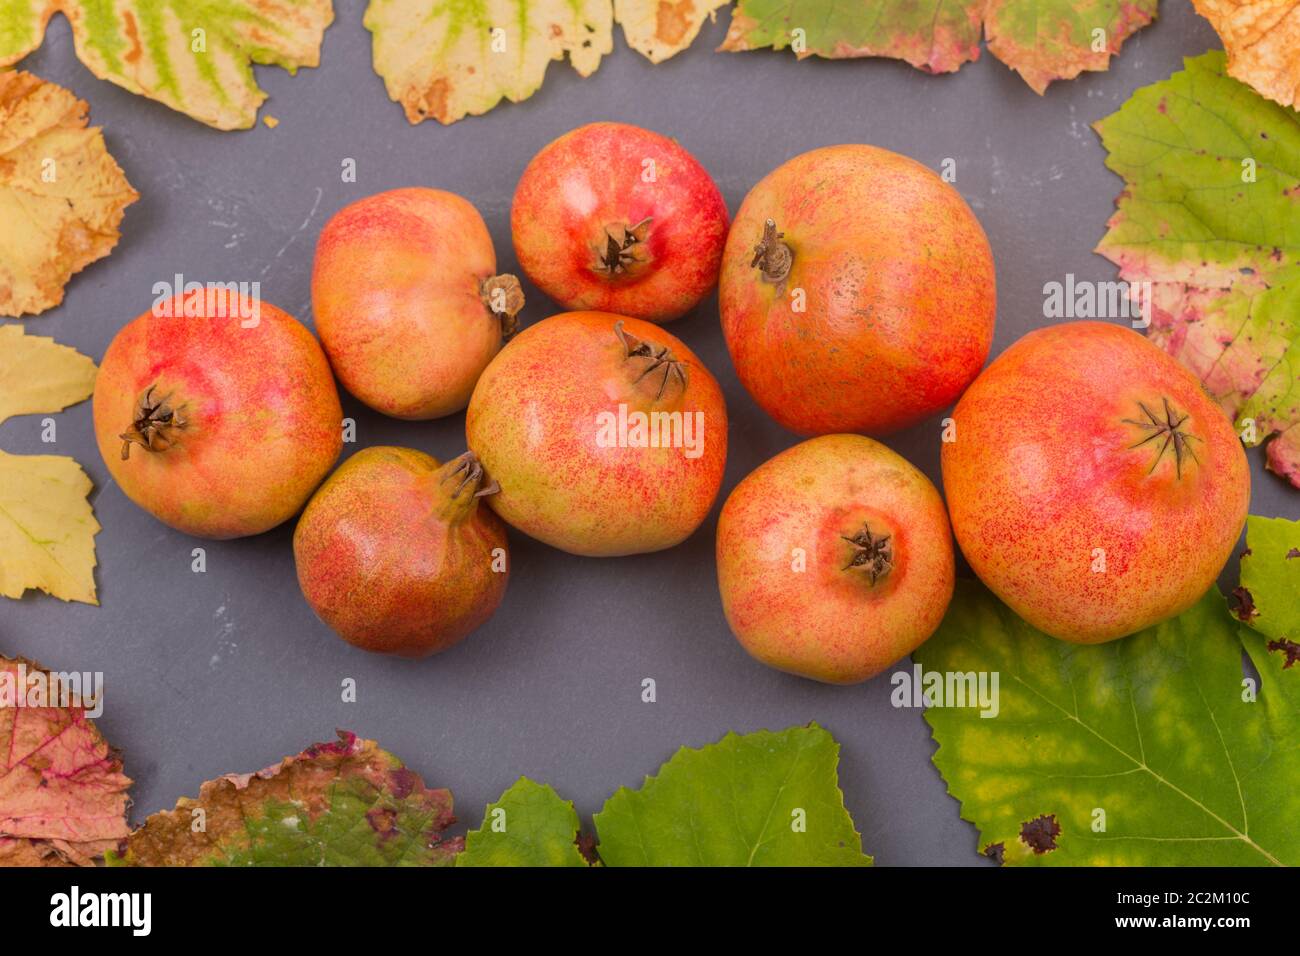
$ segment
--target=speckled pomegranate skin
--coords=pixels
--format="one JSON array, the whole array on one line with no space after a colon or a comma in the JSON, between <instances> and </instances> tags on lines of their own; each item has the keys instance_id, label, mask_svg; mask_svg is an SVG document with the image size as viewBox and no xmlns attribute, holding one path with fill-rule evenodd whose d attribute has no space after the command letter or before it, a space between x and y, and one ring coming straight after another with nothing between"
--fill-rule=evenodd
<instances>
[{"instance_id":1,"label":"speckled pomegranate skin","mask_svg":"<svg viewBox=\"0 0 1300 956\"><path fill-rule=\"evenodd\" d=\"M813 150L791 159L760 181L741 204L725 248L720 283L722 328L740 380L761 407L784 427L803 435L851 432L884 435L915 423L951 405L982 368L992 342L996 309L994 264L986 235L962 197L930 170L905 156L867 145L840 145ZM753 259L767 220L772 219L794 257L784 285L765 280Z\"/></svg>"},{"instance_id":2,"label":"speckled pomegranate skin","mask_svg":"<svg viewBox=\"0 0 1300 956\"><path fill-rule=\"evenodd\" d=\"M832 684L852 684L871 678L913 651L939 627L954 589L954 552L947 517L937 489L919 470L884 445L859 435L829 435L805 441L773 457L740 482L726 501L719 520L716 551L719 587L726 619L741 645L757 660L780 670ZM889 535L890 568L872 582L869 567L851 565L858 550L850 540L865 528L875 536Z\"/></svg>"},{"instance_id":3,"label":"speckled pomegranate skin","mask_svg":"<svg viewBox=\"0 0 1300 956\"><path fill-rule=\"evenodd\" d=\"M729 217L722 195L704 167L674 140L628 124L603 122L574 129L543 148L528 164L515 191L510 222L517 257L528 278L565 309L608 311L658 323L676 319L694 307L716 284ZM632 226L649 219L647 240L636 251L646 259L613 276L596 268L607 248L608 227Z\"/></svg>"},{"instance_id":4,"label":"speckled pomegranate skin","mask_svg":"<svg viewBox=\"0 0 1300 956\"><path fill-rule=\"evenodd\" d=\"M145 312L122 329L112 341L101 364L94 391L93 414L98 447L115 482L131 500L173 528L198 537L224 539L263 533L295 515L335 462L342 448L342 411L327 359L309 329L270 303L260 302L260 319L254 327L242 328L239 316L210 317L207 298L199 293L172 300L172 318ZM185 422L171 447L157 452L133 443L124 461L122 436L136 418L139 398L151 386L181 412Z\"/></svg>"},{"instance_id":5,"label":"speckled pomegranate skin","mask_svg":"<svg viewBox=\"0 0 1300 956\"><path fill-rule=\"evenodd\" d=\"M474 496L481 483L472 480L461 487L462 475L449 474L457 459L445 466L420 450L377 445L355 453L322 485L306 507L295 531L293 546L299 584L305 597L319 617L349 643L369 651L407 657L424 657L455 645L492 616L505 594L509 572L506 531L501 521Z\"/></svg>"},{"instance_id":6,"label":"speckled pomegranate skin","mask_svg":"<svg viewBox=\"0 0 1300 956\"><path fill-rule=\"evenodd\" d=\"M482 283L496 273L496 257L487 228L474 206L456 194L429 188L402 188L376 194L347 205L328 221L317 243L312 278L312 298L316 327L334 370L346 389L375 410L400 419L433 419L464 409L479 375L502 345L502 325L483 299Z\"/></svg>"},{"instance_id":7,"label":"speckled pomegranate skin","mask_svg":"<svg viewBox=\"0 0 1300 956\"><path fill-rule=\"evenodd\" d=\"M1056 638L1079 643L1099 643L1127 635L1187 610L1213 584L1239 538L1249 506L1250 481L1246 457L1232 425L1190 372L1134 330L1099 322L1074 322L1030 332L997 358L964 395L954 411L955 440L942 446L943 481L957 541L978 577L1025 620ZM1166 421L1165 399L1190 442L1180 466L1173 442L1153 427L1142 406Z\"/></svg>"},{"instance_id":8,"label":"speckled pomegranate skin","mask_svg":"<svg viewBox=\"0 0 1300 956\"><path fill-rule=\"evenodd\" d=\"M662 550L682 542L707 516L722 482L727 446L727 415L720 387L704 365L682 342L655 325L632 318L599 312L562 313L527 328L504 348L482 376L467 409L467 441L501 489L486 500L513 527L550 545L582 556L614 556ZM687 457L682 447L603 447L597 417L602 413L617 415L620 403L631 412L702 415L703 433L699 457ZM652 360L641 356L629 357L615 330L620 321L627 334L657 350L666 346L683 365L687 384L646 371Z\"/></svg>"}]
</instances>

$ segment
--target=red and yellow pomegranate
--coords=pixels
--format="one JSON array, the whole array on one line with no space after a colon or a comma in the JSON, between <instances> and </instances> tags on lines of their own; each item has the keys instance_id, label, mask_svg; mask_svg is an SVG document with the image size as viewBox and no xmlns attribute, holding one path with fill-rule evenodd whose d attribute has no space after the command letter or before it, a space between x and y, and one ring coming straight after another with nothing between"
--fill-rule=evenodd
<instances>
[{"instance_id":1,"label":"red and yellow pomegranate","mask_svg":"<svg viewBox=\"0 0 1300 956\"><path fill-rule=\"evenodd\" d=\"M509 570L506 531L500 519L479 503L492 488L475 456L469 452L444 464L422 452L406 448L380 446L363 449L347 460L315 493L298 522L293 544L300 589L317 615L345 640L365 650L407 657L423 657L452 647L493 615L506 590Z\"/></svg>"},{"instance_id":2,"label":"red and yellow pomegranate","mask_svg":"<svg viewBox=\"0 0 1300 956\"><path fill-rule=\"evenodd\" d=\"M736 486L722 509L717 532L717 566L720 592L727 621L742 646L756 659L780 670L833 684L854 684L876 675L910 653L938 629L954 589L954 554L947 516L936 488L918 469L880 443L859 435L828 435L802 442L764 463Z\"/></svg>"},{"instance_id":3,"label":"red and yellow pomegranate","mask_svg":"<svg viewBox=\"0 0 1300 956\"><path fill-rule=\"evenodd\" d=\"M723 197L711 177L692 155L672 139L635 126L605 122L579 127L547 145L529 162L516 189L510 217L516 255L527 276L552 299L571 310L604 310L653 322L665 322L683 316L710 292L716 283L729 220Z\"/></svg>"},{"instance_id":4,"label":"red and yellow pomegranate","mask_svg":"<svg viewBox=\"0 0 1300 956\"><path fill-rule=\"evenodd\" d=\"M1074 322L1030 332L997 358L964 395L954 411L955 435L941 450L944 486L958 543L978 577L1025 620L1056 638L1079 643L1098 643L1125 636L1187 610L1212 586L1239 538L1249 506L1250 482L1246 457L1232 425L1190 372L1142 336L1124 327L1097 322Z\"/></svg>"},{"instance_id":5,"label":"red and yellow pomegranate","mask_svg":"<svg viewBox=\"0 0 1300 956\"><path fill-rule=\"evenodd\" d=\"M487 501L510 525L550 545L583 556L613 556L655 551L676 545L690 535L707 516L722 482L727 446L727 419L723 395L713 376L683 343L657 326L632 318L595 311L558 314L526 329L501 352L482 375L465 418L468 444L501 489Z\"/></svg>"},{"instance_id":6,"label":"red and yellow pomegranate","mask_svg":"<svg viewBox=\"0 0 1300 956\"><path fill-rule=\"evenodd\" d=\"M311 332L293 317L270 304L239 296L214 295L203 290L176 297L166 308L148 311L124 327L112 341L100 366L93 398L94 425L99 449L116 484L134 502L171 527L196 536L223 539L263 533L295 515L332 466L342 449L342 411L329 364Z\"/></svg>"},{"instance_id":7,"label":"red and yellow pomegranate","mask_svg":"<svg viewBox=\"0 0 1300 956\"><path fill-rule=\"evenodd\" d=\"M403 188L375 194L346 206L329 220L318 239L312 277L312 296L316 327L333 368L346 389L376 411L401 419L433 419L463 410L478 377L512 331L524 297L515 276L496 274L496 257L488 229L474 206L456 194L429 188Z\"/></svg>"},{"instance_id":8,"label":"red and yellow pomegranate","mask_svg":"<svg viewBox=\"0 0 1300 956\"><path fill-rule=\"evenodd\" d=\"M899 154L863 144L820 148L791 159L760 181L744 200L728 237L719 284L723 332L740 380L759 405L781 425L803 435L846 432L884 435L917 422L951 405L982 368L992 342L996 308L994 265L990 248L980 224L959 194L929 169Z\"/></svg>"}]
</instances>

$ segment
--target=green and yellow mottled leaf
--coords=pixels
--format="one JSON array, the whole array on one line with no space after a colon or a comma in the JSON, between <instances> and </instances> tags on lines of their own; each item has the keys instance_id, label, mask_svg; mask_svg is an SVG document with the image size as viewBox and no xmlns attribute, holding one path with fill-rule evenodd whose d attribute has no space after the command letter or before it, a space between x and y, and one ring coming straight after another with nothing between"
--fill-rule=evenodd
<instances>
[{"instance_id":1,"label":"green and yellow mottled leaf","mask_svg":"<svg viewBox=\"0 0 1300 956\"><path fill-rule=\"evenodd\" d=\"M496 803L490 804L486 809L482 826L466 835L464 851L457 857L456 866L484 867L488 866L585 867L589 865L579 849L577 842L580 822L573 803L562 799L549 785L539 784L524 777L511 786Z\"/></svg>"},{"instance_id":2,"label":"green and yellow mottled leaf","mask_svg":"<svg viewBox=\"0 0 1300 956\"><path fill-rule=\"evenodd\" d=\"M1243 647L1256 661L1263 642L1231 617L1221 596L1212 590L1186 614L1124 639L1100 645L1075 645L1053 639L1029 626L976 582L962 581L940 630L913 655L924 671L956 675L998 675L997 715L983 718L977 708L928 706L925 714L939 748L933 758L967 820L979 827L979 850L1003 863L1038 865L1271 865L1300 863L1300 787L1299 667L1284 671L1275 661L1261 667L1258 685L1242 671Z\"/></svg>"},{"instance_id":3,"label":"green and yellow mottled leaf","mask_svg":"<svg viewBox=\"0 0 1300 956\"><path fill-rule=\"evenodd\" d=\"M108 254L116 245L124 209L139 197L107 150L100 129L87 127L87 105L68 90L21 71L0 72L0 315L11 316L40 313L61 303L64 287L74 273Z\"/></svg>"},{"instance_id":4,"label":"green and yellow mottled leaf","mask_svg":"<svg viewBox=\"0 0 1300 956\"><path fill-rule=\"evenodd\" d=\"M601 860L608 866L864 866L873 862L862 851L860 837L844 805L837 777L839 746L828 732L814 724L778 732L760 731L744 735L730 733L720 741L697 750L683 747L637 790L621 787L595 816Z\"/></svg>"},{"instance_id":5,"label":"green and yellow mottled leaf","mask_svg":"<svg viewBox=\"0 0 1300 956\"><path fill-rule=\"evenodd\" d=\"M1279 518L1252 517L1247 519L1247 550L1241 558L1241 589L1238 593L1239 602L1238 615L1247 623L1271 640L1270 650L1282 656L1287 667L1300 666L1300 522Z\"/></svg>"},{"instance_id":6,"label":"green and yellow mottled leaf","mask_svg":"<svg viewBox=\"0 0 1300 956\"><path fill-rule=\"evenodd\" d=\"M14 456L0 451L0 596L18 599L28 589L38 589L63 600L97 604L94 576L95 564L94 538L100 529L87 498L93 484L75 460L60 455ZM90 396L97 368L89 358L48 338L25 335L21 325L0 325L0 424L10 416L59 411Z\"/></svg>"},{"instance_id":7,"label":"green and yellow mottled leaf","mask_svg":"<svg viewBox=\"0 0 1300 956\"><path fill-rule=\"evenodd\" d=\"M1071 78L1086 70L1104 70L1125 39L1153 19L1159 0L915 0L870 0L848 5L831 0L738 0L722 50L793 49L799 57L814 55L831 58L880 56L900 59L932 73L951 72L978 58L981 30L986 34L991 52L1014 70L1039 94L1054 80Z\"/></svg>"},{"instance_id":8,"label":"green and yellow mottled leaf","mask_svg":"<svg viewBox=\"0 0 1300 956\"><path fill-rule=\"evenodd\" d=\"M610 0L370 0L363 23L373 33L373 63L391 98L402 106L411 124L432 118L444 124L487 112L503 100L519 103L539 90L550 62L567 57L581 76L589 76L612 49L612 10Z\"/></svg>"},{"instance_id":9,"label":"green and yellow mottled leaf","mask_svg":"<svg viewBox=\"0 0 1300 956\"><path fill-rule=\"evenodd\" d=\"M333 19L332 0L9 0L0 6L0 68L14 64L41 45L48 19L59 11L71 22L78 57L95 76L157 101L218 129L251 128L266 94L257 86L251 64L272 64L296 73L297 67L317 65L323 33Z\"/></svg>"},{"instance_id":10,"label":"green and yellow mottled leaf","mask_svg":"<svg viewBox=\"0 0 1300 956\"><path fill-rule=\"evenodd\" d=\"M373 742L340 730L337 742L316 745L256 774L230 774L202 784L198 799L181 797L174 810L153 814L128 837L120 851L107 857L111 866L452 866L463 841L442 839L441 834L454 820L450 791L426 788L418 775ZM203 829L194 826L201 815Z\"/></svg>"},{"instance_id":11,"label":"green and yellow mottled leaf","mask_svg":"<svg viewBox=\"0 0 1300 956\"><path fill-rule=\"evenodd\" d=\"M1235 422L1247 445L1265 443L1268 466L1300 487L1300 114L1264 99L1226 74L1224 54L1217 51L1185 60L1185 70L1136 92L1118 111L1095 125L1109 154L1106 164L1126 181L1098 251L1119 265L1121 277L1138 287L1151 283L1151 338L1196 374Z\"/></svg>"},{"instance_id":12,"label":"green and yellow mottled leaf","mask_svg":"<svg viewBox=\"0 0 1300 956\"><path fill-rule=\"evenodd\" d=\"M706 18L714 19L717 9L727 4L730 0L613 0L615 20L622 26L626 40L631 48L641 53L654 63L662 62L688 47L696 38Z\"/></svg>"}]
</instances>

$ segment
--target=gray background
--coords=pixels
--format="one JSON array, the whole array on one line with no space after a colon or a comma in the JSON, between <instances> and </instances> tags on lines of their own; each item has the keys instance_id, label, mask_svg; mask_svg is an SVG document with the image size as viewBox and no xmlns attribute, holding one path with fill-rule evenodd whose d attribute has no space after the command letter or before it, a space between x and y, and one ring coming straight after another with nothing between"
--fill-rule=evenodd
<instances>
[{"instance_id":1,"label":"gray background","mask_svg":"<svg viewBox=\"0 0 1300 956\"><path fill-rule=\"evenodd\" d=\"M290 546L292 523L256 539L205 544L171 531L131 504L112 483L94 446L89 401L59 416L57 446L40 443L40 415L10 421L0 432L0 445L11 452L73 454L95 481L101 608L67 604L39 595L0 603L0 652L30 656L56 669L104 671L107 692L101 727L135 780L133 823L224 772L255 770L343 727L380 741L433 784L452 788L464 826L478 826L484 805L522 774L551 783L588 817L618 785L637 785L681 744L698 746L735 731L819 721L842 742L841 784L868 851L884 864L977 864L976 836L929 761L933 744L920 711L890 708L888 675L852 689L827 687L771 671L750 660L728 633L717 596L712 553L716 514L683 546L660 554L612 560L574 558L512 533L513 575L506 601L490 623L451 652L417 663L373 657L344 644L315 619L297 590ZM1163 78L1219 41L1186 2L1165 3L1160 21L1131 38L1109 71L1053 85L1042 99L988 52L953 76L931 77L893 60L797 61L788 53L714 54L725 33L725 10L686 53L656 67L628 49L617 30L615 51L588 80L555 63L537 96L452 125L409 126L373 71L360 0L343 0L323 45L322 67L298 73L257 69L279 127L224 134L92 77L74 58L69 30L61 17L24 67L81 95L141 199L127 211L122 242L111 256L72 279L63 306L26 324L99 360L116 330L152 304L151 286L179 272L194 280L261 281L264 298L310 322L310 262L318 231L334 210L363 195L402 185L430 185L459 192L478 206L492 231L503 270L516 268L507 230L511 192L526 162L542 145L574 126L601 118L639 124L679 138L715 176L732 211L760 177L792 155L826 144L860 140L904 152L937 169L946 156L957 160L957 184L988 232L998 266L999 314L994 354L1042 321L1042 285L1072 272L1082 279L1113 280L1115 268L1093 253L1120 187L1089 124L1114 110L1138 87ZM725 495L749 470L798 439L767 420L738 384L722 343L714 299L672 327L720 378L732 417ZM355 446L395 442L448 458L464 450L463 415L430 424L388 421L344 395L344 411L359 422ZM1298 499L1251 453L1255 513L1296 516ZM887 441L938 481L939 417ZM554 310L530 288L526 323ZM207 547L207 574L191 573L191 547ZM358 703L340 702L340 680L358 680ZM658 681L658 703L639 700L644 677ZM339 181L344 157L357 160L357 183Z\"/></svg>"}]
</instances>

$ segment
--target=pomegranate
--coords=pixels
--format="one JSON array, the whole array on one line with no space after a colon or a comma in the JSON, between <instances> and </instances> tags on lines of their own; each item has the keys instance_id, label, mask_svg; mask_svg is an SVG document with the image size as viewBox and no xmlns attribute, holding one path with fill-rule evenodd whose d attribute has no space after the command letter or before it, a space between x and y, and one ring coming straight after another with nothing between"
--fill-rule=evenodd
<instances>
[{"instance_id":1,"label":"pomegranate","mask_svg":"<svg viewBox=\"0 0 1300 956\"><path fill-rule=\"evenodd\" d=\"M517 187L510 216L516 255L526 275L550 297L568 309L600 309L658 323L678 318L698 304L715 286L729 219L725 203L715 183L698 161L674 140L631 125L605 122L579 127L548 144L528 164Z\"/></svg>"},{"instance_id":2,"label":"pomegranate","mask_svg":"<svg viewBox=\"0 0 1300 956\"><path fill-rule=\"evenodd\" d=\"M98 447L115 482L132 501L173 528L200 537L223 539L262 533L295 515L335 462L341 450L342 411L326 358L309 329L273 305L246 296L199 289L179 296L131 321L112 340L101 364L93 395L93 416Z\"/></svg>"},{"instance_id":3,"label":"pomegranate","mask_svg":"<svg viewBox=\"0 0 1300 956\"><path fill-rule=\"evenodd\" d=\"M479 505L479 499L493 490L475 456L469 452L442 465L426 453L406 448L380 446L363 449L347 460L316 492L301 516L293 540L298 579L304 596L318 616L347 642L366 650L408 657L423 657L452 647L493 615L505 592L509 573L506 531L500 519Z\"/></svg>"},{"instance_id":4,"label":"pomegranate","mask_svg":"<svg viewBox=\"0 0 1300 956\"><path fill-rule=\"evenodd\" d=\"M864 682L910 653L938 629L954 589L954 554L947 516L937 490L924 474L884 445L864 436L840 434L810 439L775 456L739 482L723 506L717 532L717 570L725 616L739 642L755 659L780 670L832 684Z\"/></svg>"},{"instance_id":5,"label":"pomegranate","mask_svg":"<svg viewBox=\"0 0 1300 956\"><path fill-rule=\"evenodd\" d=\"M489 232L474 206L456 194L428 188L403 188L377 194L345 206L325 225L317 244L312 277L312 298L317 330L343 387L376 411L401 419L432 419L463 410L480 374L511 332L524 299L516 277L496 274L496 258Z\"/></svg>"},{"instance_id":6,"label":"pomegranate","mask_svg":"<svg viewBox=\"0 0 1300 956\"><path fill-rule=\"evenodd\" d=\"M843 145L812 150L788 161L760 181L743 201L725 248L720 283L722 328L739 377L756 402L782 426L801 434L860 432L881 435L911 425L950 405L979 372L992 342L995 317L995 279L991 250L981 226L960 195L926 167L897 153L865 145Z\"/></svg>"},{"instance_id":7,"label":"pomegranate","mask_svg":"<svg viewBox=\"0 0 1300 956\"><path fill-rule=\"evenodd\" d=\"M468 443L501 488L488 502L512 526L552 546L580 555L612 556L661 550L680 543L703 522L721 486L727 448L727 419L723 395L713 376L683 343L657 326L633 318L598 312L579 312L556 315L526 329L497 356L482 376L469 404L466 422Z\"/></svg>"},{"instance_id":8,"label":"pomegranate","mask_svg":"<svg viewBox=\"0 0 1300 956\"><path fill-rule=\"evenodd\" d=\"M997 358L964 395L954 412L954 440L942 446L943 479L957 541L976 574L1026 621L1061 640L1095 644L1127 635L1186 610L1212 586L1239 537L1249 508L1250 482L1246 457L1231 424L1190 372L1142 336L1124 327L1097 322L1074 322L1030 332Z\"/></svg>"}]
</instances>

